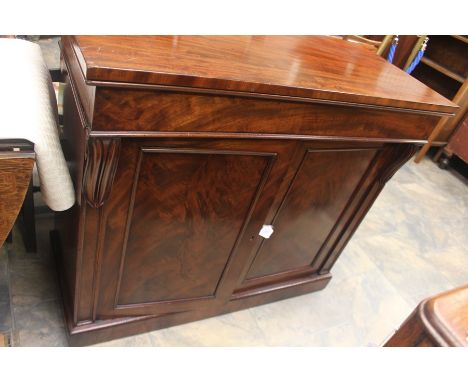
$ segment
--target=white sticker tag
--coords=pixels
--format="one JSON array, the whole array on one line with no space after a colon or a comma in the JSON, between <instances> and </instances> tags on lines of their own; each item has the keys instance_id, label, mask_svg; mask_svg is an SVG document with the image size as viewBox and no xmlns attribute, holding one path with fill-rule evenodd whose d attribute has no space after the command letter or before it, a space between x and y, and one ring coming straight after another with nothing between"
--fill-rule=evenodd
<instances>
[{"instance_id":1,"label":"white sticker tag","mask_svg":"<svg viewBox=\"0 0 468 382\"><path fill-rule=\"evenodd\" d=\"M266 239L270 238L274 231L273 226L271 225L263 225L259 233L260 236Z\"/></svg>"}]
</instances>

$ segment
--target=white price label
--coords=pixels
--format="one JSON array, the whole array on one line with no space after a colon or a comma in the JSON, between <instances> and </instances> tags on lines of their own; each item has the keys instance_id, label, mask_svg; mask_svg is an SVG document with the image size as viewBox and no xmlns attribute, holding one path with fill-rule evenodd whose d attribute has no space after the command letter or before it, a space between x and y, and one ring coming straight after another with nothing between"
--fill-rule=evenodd
<instances>
[{"instance_id":1,"label":"white price label","mask_svg":"<svg viewBox=\"0 0 468 382\"><path fill-rule=\"evenodd\" d=\"M260 236L266 239L270 238L274 231L273 226L271 225L263 225L259 233Z\"/></svg>"}]
</instances>

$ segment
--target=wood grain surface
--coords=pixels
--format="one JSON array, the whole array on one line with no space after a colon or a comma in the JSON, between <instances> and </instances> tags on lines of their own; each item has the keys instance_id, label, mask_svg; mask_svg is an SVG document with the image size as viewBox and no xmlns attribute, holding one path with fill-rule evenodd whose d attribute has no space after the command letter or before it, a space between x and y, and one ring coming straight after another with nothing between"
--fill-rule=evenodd
<instances>
[{"instance_id":1,"label":"wood grain surface","mask_svg":"<svg viewBox=\"0 0 468 382\"><path fill-rule=\"evenodd\" d=\"M145 148L140 155L138 173L133 190L131 225L128 236L120 290L117 299L119 305L158 301L208 297L214 297L219 280L233 250L261 182L269 167L269 162L274 158L274 154L211 150L155 149ZM148 204L155 207L149 209Z\"/></svg>"},{"instance_id":2,"label":"wood grain surface","mask_svg":"<svg viewBox=\"0 0 468 382\"><path fill-rule=\"evenodd\" d=\"M116 132L146 133L169 134L173 133L215 134L226 133L263 135L270 134L308 137L333 137L360 138L368 141L372 139L425 141L440 117L415 113L403 113L364 108L295 102L267 99L251 99L244 97L231 97L218 95L173 93L142 89L97 88L96 93L95 108L100 112L95 114L92 125L92 134L99 131Z\"/></svg>"},{"instance_id":3,"label":"wood grain surface","mask_svg":"<svg viewBox=\"0 0 468 382\"><path fill-rule=\"evenodd\" d=\"M34 163L34 154L12 153L0 153L0 245L1 247L12 228L15 222L25 197L30 180Z\"/></svg>"},{"instance_id":4,"label":"wood grain surface","mask_svg":"<svg viewBox=\"0 0 468 382\"><path fill-rule=\"evenodd\" d=\"M269 240L264 240L247 275L247 280L310 266L348 203L365 172L376 154L376 149L352 150L306 150L304 157L281 206L271 223L275 229L275 233Z\"/></svg>"},{"instance_id":5,"label":"wood grain surface","mask_svg":"<svg viewBox=\"0 0 468 382\"><path fill-rule=\"evenodd\" d=\"M87 81L115 82L137 84L178 86L200 89L223 90L306 98L450 113L454 112L457 106L407 74L358 44L328 36L78 36L70 39Z\"/></svg>"}]
</instances>

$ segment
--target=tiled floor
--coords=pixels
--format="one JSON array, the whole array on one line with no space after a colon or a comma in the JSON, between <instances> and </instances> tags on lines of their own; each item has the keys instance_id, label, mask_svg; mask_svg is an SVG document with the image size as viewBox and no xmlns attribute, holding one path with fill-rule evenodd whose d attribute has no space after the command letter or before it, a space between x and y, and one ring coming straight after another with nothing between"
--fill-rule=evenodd
<instances>
[{"instance_id":1,"label":"tiled floor","mask_svg":"<svg viewBox=\"0 0 468 382\"><path fill-rule=\"evenodd\" d=\"M328 287L322 291L214 318L101 344L107 346L274 346L278 345L319 346L360 346L379 345L400 324L422 298L468 282L468 190L466 181L447 171L440 170L428 159L417 165L412 161L402 168L388 184L338 261L333 271L334 276ZM13 344L17 346L66 346L64 326L52 259L49 253L48 232L52 225L51 216L45 209L39 214L37 223L39 242L38 254L26 254L17 231L13 244L4 247L0 259L0 279L4 267L8 267L11 281ZM0 280L0 295L6 293ZM4 264L7 253L9 264Z\"/></svg>"}]
</instances>

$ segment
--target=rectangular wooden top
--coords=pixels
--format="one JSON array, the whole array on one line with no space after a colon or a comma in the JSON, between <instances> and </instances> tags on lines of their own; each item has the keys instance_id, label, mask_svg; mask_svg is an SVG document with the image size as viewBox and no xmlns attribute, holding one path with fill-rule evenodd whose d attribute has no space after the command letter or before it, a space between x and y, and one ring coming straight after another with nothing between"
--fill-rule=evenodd
<instances>
[{"instance_id":1,"label":"rectangular wooden top","mask_svg":"<svg viewBox=\"0 0 468 382\"><path fill-rule=\"evenodd\" d=\"M441 345L458 346L468 347L468 284L452 290L451 290L430 298L422 302L419 307L418 312L421 320L429 332Z\"/></svg>"},{"instance_id":2,"label":"rectangular wooden top","mask_svg":"<svg viewBox=\"0 0 468 382\"><path fill-rule=\"evenodd\" d=\"M417 80L360 45L334 37L322 36L76 36L63 38L71 40L87 82L91 84L110 83L127 83L149 86L170 86L188 88L199 91L252 93L268 96L296 97L321 102L353 104L375 107L408 109L431 113L454 113L457 106Z\"/></svg>"}]
</instances>

